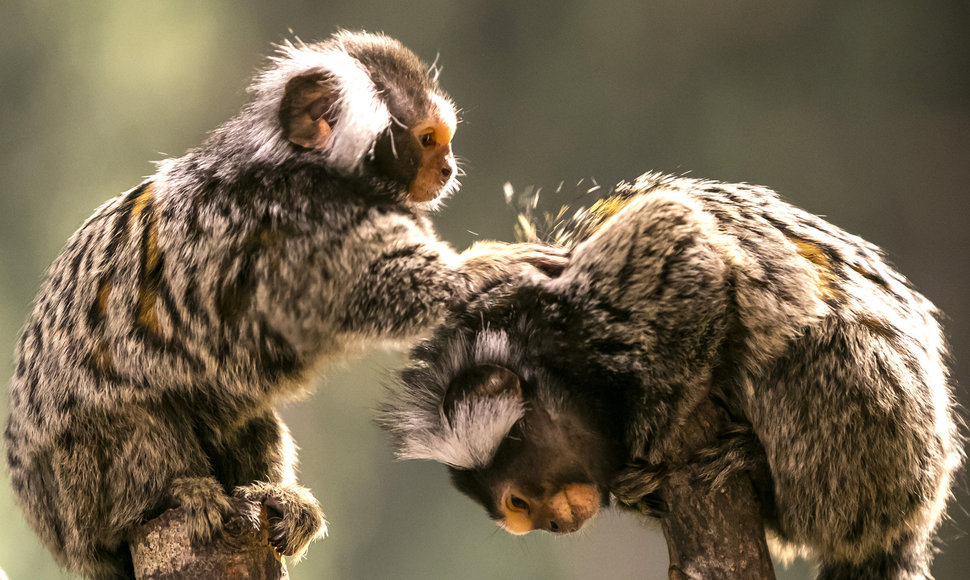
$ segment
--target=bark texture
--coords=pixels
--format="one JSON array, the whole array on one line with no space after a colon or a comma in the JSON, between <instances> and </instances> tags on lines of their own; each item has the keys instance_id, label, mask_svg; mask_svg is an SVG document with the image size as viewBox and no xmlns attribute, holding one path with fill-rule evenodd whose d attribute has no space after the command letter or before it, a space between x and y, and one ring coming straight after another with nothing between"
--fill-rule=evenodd
<instances>
[{"instance_id":1,"label":"bark texture","mask_svg":"<svg viewBox=\"0 0 970 580\"><path fill-rule=\"evenodd\" d=\"M131 536L130 543L136 578L140 580L210 580L229 579L252 580L288 580L288 574L283 560L269 542L265 513L262 518L263 524L258 531L249 526L237 525L228 527L225 539L209 545L195 546L190 543L186 532L183 512L177 509L171 509L141 526Z\"/></svg>"},{"instance_id":2,"label":"bark texture","mask_svg":"<svg viewBox=\"0 0 970 580\"><path fill-rule=\"evenodd\" d=\"M713 488L700 474L701 467L684 462L684 458L690 457L699 450L714 443L718 434L727 422L726 414L708 399L699 404L683 429L679 445L672 450L668 465L671 469L658 491L667 507L660 522L667 542L670 561L668 576L672 580L699 580L742 579L775 580L774 571L766 543L759 507L750 478L743 472L738 472L729 477L722 486Z\"/></svg>"}]
</instances>

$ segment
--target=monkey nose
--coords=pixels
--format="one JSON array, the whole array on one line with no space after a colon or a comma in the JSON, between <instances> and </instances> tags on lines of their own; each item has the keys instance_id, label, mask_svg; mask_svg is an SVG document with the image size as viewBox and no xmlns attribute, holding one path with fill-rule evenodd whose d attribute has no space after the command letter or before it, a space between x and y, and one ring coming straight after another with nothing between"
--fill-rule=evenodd
<instances>
[{"instance_id":1,"label":"monkey nose","mask_svg":"<svg viewBox=\"0 0 970 580\"><path fill-rule=\"evenodd\" d=\"M553 533L560 534L571 533L579 530L583 522L581 519L551 518L547 524L546 529Z\"/></svg>"}]
</instances>

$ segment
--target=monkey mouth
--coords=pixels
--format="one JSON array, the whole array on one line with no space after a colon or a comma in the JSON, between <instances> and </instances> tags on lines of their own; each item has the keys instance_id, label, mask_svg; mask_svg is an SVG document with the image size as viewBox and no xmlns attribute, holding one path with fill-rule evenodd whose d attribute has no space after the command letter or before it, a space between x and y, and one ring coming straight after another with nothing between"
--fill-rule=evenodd
<instances>
[{"instance_id":1,"label":"monkey mouth","mask_svg":"<svg viewBox=\"0 0 970 580\"><path fill-rule=\"evenodd\" d=\"M441 197L445 197L457 188L457 181L451 173L449 176L442 176L438 178L430 177L423 178L420 176L412 183L407 192L407 197L410 201L419 203L433 201Z\"/></svg>"}]
</instances>

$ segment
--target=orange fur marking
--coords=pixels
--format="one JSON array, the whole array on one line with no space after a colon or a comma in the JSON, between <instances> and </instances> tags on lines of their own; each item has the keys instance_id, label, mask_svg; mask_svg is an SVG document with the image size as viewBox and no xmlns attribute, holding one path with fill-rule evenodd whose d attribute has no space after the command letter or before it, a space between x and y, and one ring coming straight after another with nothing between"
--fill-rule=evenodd
<instances>
[{"instance_id":1,"label":"orange fur marking","mask_svg":"<svg viewBox=\"0 0 970 580\"><path fill-rule=\"evenodd\" d=\"M156 335L161 336L159 320L156 310L157 298L157 289L152 286L149 281L143 279L139 295L139 308L138 323ZM159 261L157 216L153 213L149 217L148 229L145 243L143 268L145 272L152 272L158 265ZM133 218L137 218L151 203L153 199L153 191L149 186L145 192L136 198L132 213Z\"/></svg>"},{"instance_id":2,"label":"orange fur marking","mask_svg":"<svg viewBox=\"0 0 970 580\"><path fill-rule=\"evenodd\" d=\"M136 198L131 213L131 221L136 220L144 209L150 204L154 195L153 188L149 183L145 188L143 192Z\"/></svg>"},{"instance_id":3,"label":"orange fur marking","mask_svg":"<svg viewBox=\"0 0 970 580\"><path fill-rule=\"evenodd\" d=\"M111 280L105 279L100 283L97 294L97 305L99 314L103 319L107 314L107 310L108 302L111 290Z\"/></svg>"},{"instance_id":4,"label":"orange fur marking","mask_svg":"<svg viewBox=\"0 0 970 580\"><path fill-rule=\"evenodd\" d=\"M149 226L149 230L147 238L147 254L146 267L149 271L157 267L159 258L158 249L158 239L157 220L153 218Z\"/></svg>"},{"instance_id":5,"label":"orange fur marking","mask_svg":"<svg viewBox=\"0 0 970 580\"><path fill-rule=\"evenodd\" d=\"M106 342L100 341L95 348L92 354L92 359L97 369L106 374L112 372L113 359L112 358L109 346Z\"/></svg>"},{"instance_id":6,"label":"orange fur marking","mask_svg":"<svg viewBox=\"0 0 970 580\"><path fill-rule=\"evenodd\" d=\"M816 275L816 283L823 298L829 298L834 296L835 290L833 284L838 278L834 271L828 258L822 250L817 244L796 237L786 236L786 238L796 246L797 253L815 266L814 270Z\"/></svg>"},{"instance_id":7,"label":"orange fur marking","mask_svg":"<svg viewBox=\"0 0 970 580\"><path fill-rule=\"evenodd\" d=\"M153 290L142 288L139 300L139 311L138 322L154 334L160 335L160 329L158 317L155 308L157 300L157 295Z\"/></svg>"}]
</instances>

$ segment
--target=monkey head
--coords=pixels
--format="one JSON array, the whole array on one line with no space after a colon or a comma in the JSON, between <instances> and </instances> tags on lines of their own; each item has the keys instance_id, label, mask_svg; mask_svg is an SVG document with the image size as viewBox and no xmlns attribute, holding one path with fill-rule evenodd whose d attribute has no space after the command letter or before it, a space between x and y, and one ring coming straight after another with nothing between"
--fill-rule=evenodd
<instances>
[{"instance_id":1,"label":"monkey head","mask_svg":"<svg viewBox=\"0 0 970 580\"><path fill-rule=\"evenodd\" d=\"M425 343L414 351L423 363L402 372L404 391L397 404L385 407L380 423L396 437L400 457L432 459L447 464L454 487L483 506L490 517L512 534L521 535L537 529L561 534L576 531L609 502L609 483L624 457L624 450L596 403L591 404L581 393L564 386L554 370L527 363L503 331L484 330L471 337L456 336L449 340Z\"/></svg>"},{"instance_id":2,"label":"monkey head","mask_svg":"<svg viewBox=\"0 0 970 580\"><path fill-rule=\"evenodd\" d=\"M250 89L253 99L243 113L216 131L208 144L220 153L215 172L231 172L240 162L250 167L288 170L316 166L353 191L416 203L433 202L457 190L457 167L451 146L457 123L455 107L437 84L437 69L427 65L396 40L380 35L343 31L326 41L312 44L284 42L268 68L257 76Z\"/></svg>"},{"instance_id":3,"label":"monkey head","mask_svg":"<svg viewBox=\"0 0 970 580\"><path fill-rule=\"evenodd\" d=\"M608 501L608 492L604 484L609 475L602 457L606 456L602 435L592 429L580 412L566 401L550 401L537 393L537 385L526 383L509 369L491 364L472 367L457 377L447 391L443 408L447 420L453 424L490 407L490 397L508 398L522 406L522 414L499 444L490 463L482 468L450 467L452 481L458 489L484 506L489 515L511 534L520 535L539 529L557 533L575 532Z\"/></svg>"}]
</instances>

